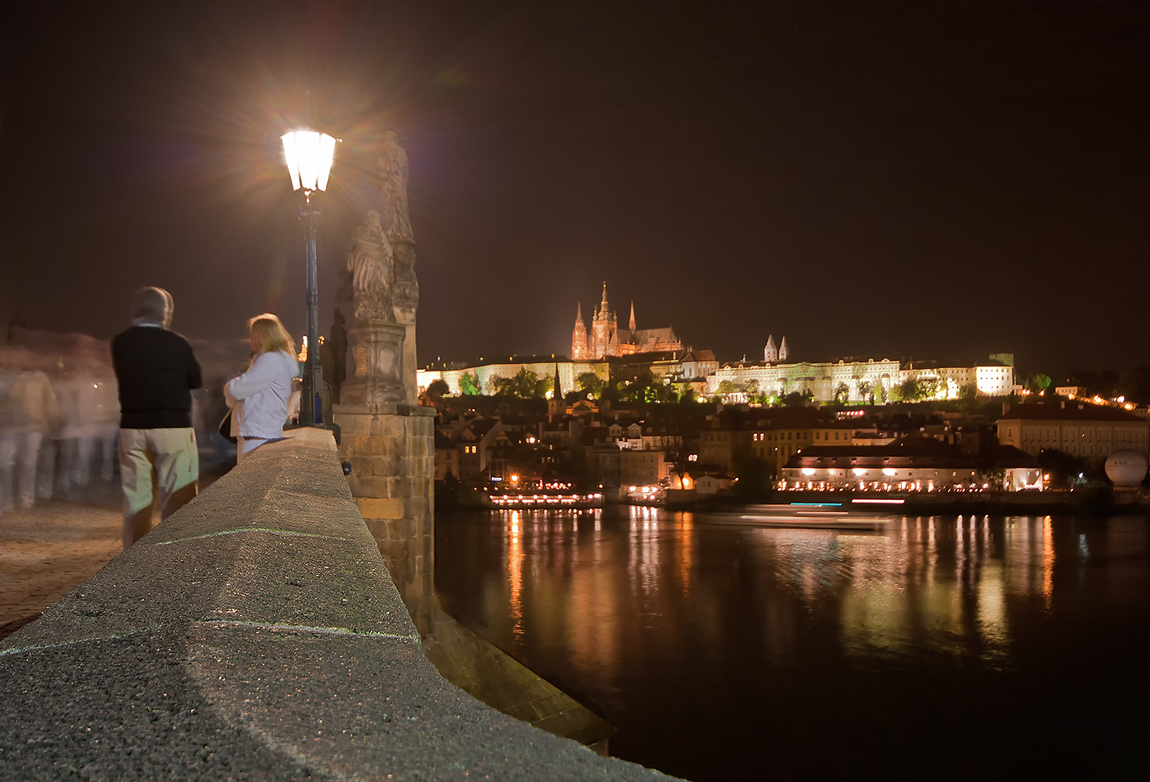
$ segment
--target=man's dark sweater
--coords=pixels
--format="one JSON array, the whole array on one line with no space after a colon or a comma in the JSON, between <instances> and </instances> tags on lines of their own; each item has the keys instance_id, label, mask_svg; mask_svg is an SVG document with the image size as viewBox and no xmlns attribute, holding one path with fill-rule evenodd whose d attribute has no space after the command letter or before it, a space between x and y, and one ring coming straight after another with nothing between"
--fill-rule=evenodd
<instances>
[{"instance_id":1,"label":"man's dark sweater","mask_svg":"<svg viewBox=\"0 0 1150 782\"><path fill-rule=\"evenodd\" d=\"M186 428L191 426L191 390L202 386L201 369L188 342L180 335L160 327L134 326L114 337L111 345L113 364L118 383L121 409L121 428L134 429Z\"/></svg>"}]
</instances>

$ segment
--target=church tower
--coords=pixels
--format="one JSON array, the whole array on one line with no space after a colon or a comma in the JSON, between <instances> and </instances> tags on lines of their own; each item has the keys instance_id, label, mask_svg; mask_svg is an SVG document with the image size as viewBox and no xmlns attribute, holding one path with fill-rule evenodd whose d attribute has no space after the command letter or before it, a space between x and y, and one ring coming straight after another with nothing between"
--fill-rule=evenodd
<instances>
[{"instance_id":1,"label":"church tower","mask_svg":"<svg viewBox=\"0 0 1150 782\"><path fill-rule=\"evenodd\" d=\"M604 282L602 297L599 308L594 315L590 340L590 351L592 360L601 358L609 354L609 348L615 335L617 324L615 316L610 310L607 294L606 282Z\"/></svg>"},{"instance_id":2,"label":"church tower","mask_svg":"<svg viewBox=\"0 0 1150 782\"><path fill-rule=\"evenodd\" d=\"M561 383L559 364L556 362L551 397L548 401L548 416L549 422L554 422L560 419L565 413L565 405Z\"/></svg>"},{"instance_id":3,"label":"church tower","mask_svg":"<svg viewBox=\"0 0 1150 782\"><path fill-rule=\"evenodd\" d=\"M636 322L634 306L633 300L631 303L631 307L629 323L629 329L631 333L632 339L634 339L634 333L636 330Z\"/></svg>"},{"instance_id":4,"label":"church tower","mask_svg":"<svg viewBox=\"0 0 1150 782\"><path fill-rule=\"evenodd\" d=\"M778 360L781 362L786 362L789 358L789 351L785 335L783 336L779 348Z\"/></svg>"},{"instance_id":5,"label":"church tower","mask_svg":"<svg viewBox=\"0 0 1150 782\"><path fill-rule=\"evenodd\" d=\"M581 360L589 360L591 357L588 345L588 337L586 327L582 316L581 303L577 305L577 314L572 337L571 359L576 361Z\"/></svg>"},{"instance_id":6,"label":"church tower","mask_svg":"<svg viewBox=\"0 0 1150 782\"><path fill-rule=\"evenodd\" d=\"M764 349L764 361L768 363L774 363L779 361L779 353L777 348L773 339L773 335L769 335L767 342Z\"/></svg>"}]
</instances>

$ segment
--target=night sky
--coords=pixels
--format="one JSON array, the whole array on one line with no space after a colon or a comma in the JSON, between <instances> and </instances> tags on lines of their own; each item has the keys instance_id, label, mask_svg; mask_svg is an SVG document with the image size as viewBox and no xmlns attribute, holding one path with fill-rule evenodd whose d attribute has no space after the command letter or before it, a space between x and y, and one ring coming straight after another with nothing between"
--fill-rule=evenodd
<instances>
[{"instance_id":1,"label":"night sky","mask_svg":"<svg viewBox=\"0 0 1150 782\"><path fill-rule=\"evenodd\" d=\"M786 336L796 361L856 356L978 360L990 352L1013 351L1024 372L1150 364L1145 346L1150 212L1150 9L1145 2L533 2L529 3L26 3L0 16L0 157L3 239L0 320L21 309L31 327L110 336L125 326L130 292L144 283L167 287L176 298L176 329L194 338L242 337L247 316L274 310L298 336L304 329L303 242L278 137L300 122L340 137L319 245L321 322L326 332L347 237L372 202L373 145L385 130L395 131L410 155L410 201L418 254L420 359L461 361L517 353L568 353L577 302L588 319L605 280L623 326L633 299L640 329L671 325L688 346L714 349L720 359L760 358L767 335Z\"/></svg>"}]
</instances>

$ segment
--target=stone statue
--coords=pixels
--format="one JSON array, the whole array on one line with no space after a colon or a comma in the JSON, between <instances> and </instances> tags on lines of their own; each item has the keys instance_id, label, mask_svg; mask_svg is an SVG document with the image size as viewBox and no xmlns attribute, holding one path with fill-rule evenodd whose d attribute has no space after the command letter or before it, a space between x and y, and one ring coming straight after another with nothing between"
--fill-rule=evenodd
<instances>
[{"instance_id":1,"label":"stone statue","mask_svg":"<svg viewBox=\"0 0 1150 782\"><path fill-rule=\"evenodd\" d=\"M415 331L415 316L419 298L419 288L415 273L415 247L409 219L407 194L408 158L392 132L386 132L379 155L380 193L379 211L369 211L364 221L355 231L347 250L345 289L352 302L354 322L348 329L349 376L340 388L340 404L346 406L415 403L417 398L415 375L417 363Z\"/></svg>"},{"instance_id":2,"label":"stone statue","mask_svg":"<svg viewBox=\"0 0 1150 782\"><path fill-rule=\"evenodd\" d=\"M409 169L407 152L398 144L395 132L388 131L383 135L384 141L379 160L381 180L381 194L382 224L387 237L392 241L414 241L408 210L407 185Z\"/></svg>"},{"instance_id":3,"label":"stone statue","mask_svg":"<svg viewBox=\"0 0 1150 782\"><path fill-rule=\"evenodd\" d=\"M391 244L381 225L380 213L369 211L364 222L355 231L347 253L347 269L351 277L355 317L365 321L394 322L395 318L392 297L392 290L394 286L394 252Z\"/></svg>"}]
</instances>

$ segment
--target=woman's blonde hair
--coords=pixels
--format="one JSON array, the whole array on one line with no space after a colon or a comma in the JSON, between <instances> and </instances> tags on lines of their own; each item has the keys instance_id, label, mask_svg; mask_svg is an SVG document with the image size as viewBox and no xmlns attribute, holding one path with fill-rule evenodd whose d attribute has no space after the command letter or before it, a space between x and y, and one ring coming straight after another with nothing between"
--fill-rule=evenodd
<instances>
[{"instance_id":1,"label":"woman's blonde hair","mask_svg":"<svg viewBox=\"0 0 1150 782\"><path fill-rule=\"evenodd\" d=\"M279 351L285 351L294 357L296 353L293 339L275 314L265 313L252 318L249 322L250 332L258 337L259 345L259 353Z\"/></svg>"}]
</instances>

